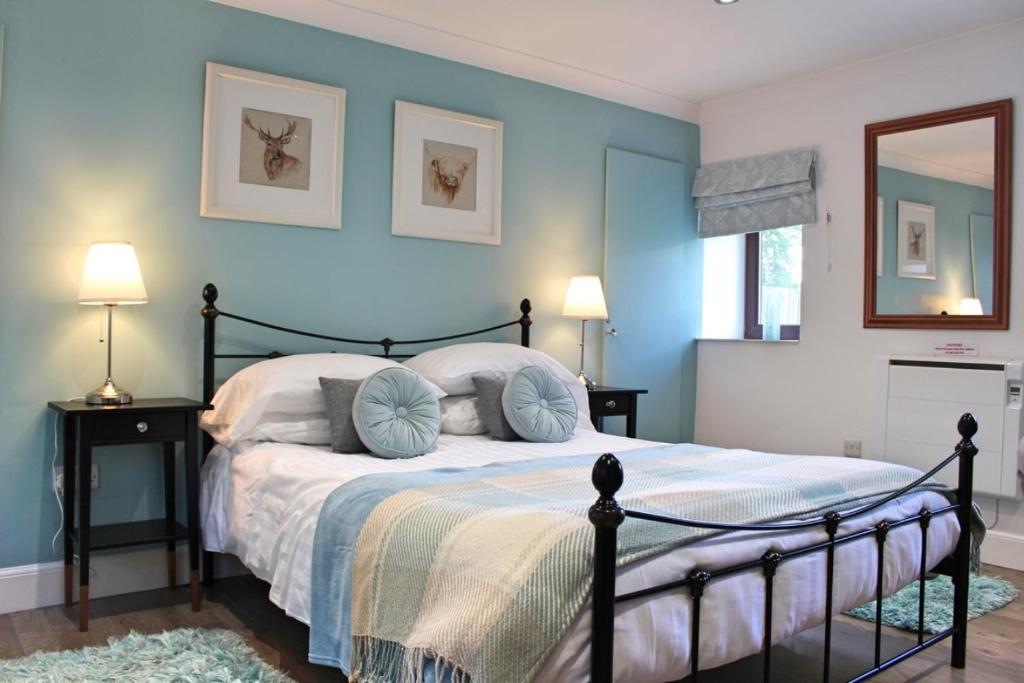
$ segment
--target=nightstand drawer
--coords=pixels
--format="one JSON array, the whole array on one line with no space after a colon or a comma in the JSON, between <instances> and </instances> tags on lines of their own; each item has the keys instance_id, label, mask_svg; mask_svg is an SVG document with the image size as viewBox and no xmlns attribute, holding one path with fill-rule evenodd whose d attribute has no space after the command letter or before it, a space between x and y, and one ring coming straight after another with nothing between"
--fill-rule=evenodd
<instances>
[{"instance_id":1,"label":"nightstand drawer","mask_svg":"<svg viewBox=\"0 0 1024 683\"><path fill-rule=\"evenodd\" d=\"M99 442L116 442L176 440L185 438L188 414L184 412L162 412L160 413L130 413L105 416L105 419L94 421L92 440Z\"/></svg>"},{"instance_id":2,"label":"nightstand drawer","mask_svg":"<svg viewBox=\"0 0 1024 683\"><path fill-rule=\"evenodd\" d=\"M602 393L602 396L591 396L591 406L592 412L604 415L625 415L629 410L631 397L629 393Z\"/></svg>"}]
</instances>

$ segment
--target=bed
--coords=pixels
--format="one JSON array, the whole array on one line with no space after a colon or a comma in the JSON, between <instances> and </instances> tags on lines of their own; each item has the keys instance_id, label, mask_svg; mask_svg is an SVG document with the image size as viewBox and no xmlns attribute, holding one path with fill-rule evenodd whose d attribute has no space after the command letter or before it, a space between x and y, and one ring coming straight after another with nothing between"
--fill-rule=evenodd
<instances>
[{"instance_id":1,"label":"bed","mask_svg":"<svg viewBox=\"0 0 1024 683\"><path fill-rule=\"evenodd\" d=\"M972 419L964 418L961 427L964 440L945 464L960 462L961 484L958 498L937 490L920 490L917 480L859 506L798 519L742 524L718 523L627 509L614 498L623 482L621 459L659 449L659 444L598 433L582 422L565 443L495 442L484 436L442 435L433 453L407 460L384 460L361 454L338 454L325 447L267 442L247 442L228 447L208 441L201 501L205 550L235 554L259 578L270 584L270 599L292 617L310 625L317 600L311 582L314 537L321 508L332 492L348 483L379 475L434 471L438 468L484 469L494 463L530 463L576 456L597 459L591 474L598 498L588 512L593 527L593 586L585 604L530 677L539 681L638 681L697 680L702 671L760 652L764 659L764 681L771 678L771 644L825 621L824 678L828 680L831 619L824 619L923 578L932 569L954 572L960 586L968 570ZM626 517L653 525L703 527L715 534L619 567L616 562L617 530ZM305 333L217 310L217 289L209 284L205 290L204 391L208 400L213 397L215 361L219 358L267 358L283 354L217 354L215 320L221 316L290 333ZM954 637L954 665L962 665L967 612L958 592L954 627L929 639L920 631L915 649L881 662L877 629L874 666L855 680L863 680L946 638ZM332 342L377 344L390 357L394 346L442 342L518 326L522 346L529 345L529 303L524 300L518 320L469 333L426 340L365 340L313 335ZM838 478L870 466L870 461L833 458L827 476ZM724 456L717 448L686 446L688 463L713 462ZM348 670L345 661L311 653L311 660ZM204 562L205 577L212 580L212 563Z\"/></svg>"}]
</instances>

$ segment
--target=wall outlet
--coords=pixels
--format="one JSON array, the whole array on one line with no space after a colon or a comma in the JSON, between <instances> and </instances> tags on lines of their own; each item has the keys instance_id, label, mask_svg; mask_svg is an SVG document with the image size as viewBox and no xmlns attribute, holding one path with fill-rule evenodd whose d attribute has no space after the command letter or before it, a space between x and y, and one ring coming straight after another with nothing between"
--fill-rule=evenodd
<instances>
[{"instance_id":1,"label":"wall outlet","mask_svg":"<svg viewBox=\"0 0 1024 683\"><path fill-rule=\"evenodd\" d=\"M846 439L844 442L844 455L847 457L860 458L862 454L862 442L858 439Z\"/></svg>"},{"instance_id":2,"label":"wall outlet","mask_svg":"<svg viewBox=\"0 0 1024 683\"><path fill-rule=\"evenodd\" d=\"M57 491L63 491L64 483L64 467L53 467L53 485ZM99 485L98 464L93 464L91 468L91 477L90 482L91 484L90 489L97 489Z\"/></svg>"}]
</instances>

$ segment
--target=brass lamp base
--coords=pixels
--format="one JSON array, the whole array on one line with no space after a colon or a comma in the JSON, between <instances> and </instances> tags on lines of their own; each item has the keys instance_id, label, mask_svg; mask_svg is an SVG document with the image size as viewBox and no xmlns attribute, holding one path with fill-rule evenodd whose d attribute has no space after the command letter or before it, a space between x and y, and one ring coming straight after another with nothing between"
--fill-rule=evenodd
<instances>
[{"instance_id":1,"label":"brass lamp base","mask_svg":"<svg viewBox=\"0 0 1024 683\"><path fill-rule=\"evenodd\" d=\"M589 391L594 390L596 386L596 382L585 375L582 369L576 378L583 384L583 386Z\"/></svg>"},{"instance_id":2,"label":"brass lamp base","mask_svg":"<svg viewBox=\"0 0 1024 683\"><path fill-rule=\"evenodd\" d=\"M132 395L116 386L112 379L108 377L102 386L88 393L85 398L86 403L92 405L117 405L130 404L132 401Z\"/></svg>"}]
</instances>

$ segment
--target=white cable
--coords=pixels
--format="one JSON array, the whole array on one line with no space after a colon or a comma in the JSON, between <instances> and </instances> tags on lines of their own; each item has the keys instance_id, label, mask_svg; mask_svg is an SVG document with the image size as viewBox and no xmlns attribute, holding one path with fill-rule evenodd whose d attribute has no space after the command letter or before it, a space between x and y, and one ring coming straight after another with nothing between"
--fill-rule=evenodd
<instances>
[{"instance_id":1,"label":"white cable","mask_svg":"<svg viewBox=\"0 0 1024 683\"><path fill-rule=\"evenodd\" d=\"M52 490L55 496L60 514L58 528L53 537L51 543L51 548L54 555L57 555L57 550L56 543L64 528L64 512L62 496L57 484L56 477L53 476L58 455L58 428L59 416L55 415L53 433L53 438L54 452L51 464L51 480Z\"/></svg>"},{"instance_id":2,"label":"white cable","mask_svg":"<svg viewBox=\"0 0 1024 683\"><path fill-rule=\"evenodd\" d=\"M57 460L59 452L58 439L58 423L61 419L59 415L55 415L53 431L53 442L54 452L51 464L51 489L54 494L60 514L58 528L51 541L51 549L54 555L57 555L57 550L56 543L61 534L64 529L64 513L63 500L60 489L54 476L54 471L57 465ZM63 485L67 486L66 476L66 472L62 472ZM84 397L71 397L68 401L80 400L84 400Z\"/></svg>"},{"instance_id":3,"label":"white cable","mask_svg":"<svg viewBox=\"0 0 1024 683\"><path fill-rule=\"evenodd\" d=\"M1000 501L998 498L995 502L995 519L991 525L986 527L987 531L993 529L998 525L1000 516Z\"/></svg>"}]
</instances>

